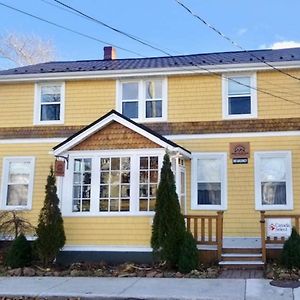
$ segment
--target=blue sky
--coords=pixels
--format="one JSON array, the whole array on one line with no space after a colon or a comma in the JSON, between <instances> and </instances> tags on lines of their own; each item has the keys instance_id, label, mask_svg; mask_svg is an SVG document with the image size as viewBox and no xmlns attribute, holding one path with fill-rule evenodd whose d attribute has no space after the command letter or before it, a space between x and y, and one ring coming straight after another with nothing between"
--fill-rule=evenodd
<instances>
[{"instance_id":1,"label":"blue sky","mask_svg":"<svg viewBox=\"0 0 300 300\"><path fill-rule=\"evenodd\" d=\"M185 54L239 50L230 44L190 15L173 0L61 0L64 2L88 14L122 30L142 38L173 54ZM246 49L257 49L263 47L271 47L274 43L291 41L300 42L299 20L300 0L260 0L181 0L188 6L195 12L229 36ZM57 56L59 60L102 59L103 53L103 44L76 35L0 6L0 33L13 32L36 34L43 37L52 40L57 50ZM108 29L45 3L41 0L0 0L1 2L26 11L62 25L111 43L116 44L147 56L162 56L163 54L150 48L143 46ZM117 56L121 58L137 56L117 49ZM54 4L54 0L45 0Z\"/></svg>"}]
</instances>

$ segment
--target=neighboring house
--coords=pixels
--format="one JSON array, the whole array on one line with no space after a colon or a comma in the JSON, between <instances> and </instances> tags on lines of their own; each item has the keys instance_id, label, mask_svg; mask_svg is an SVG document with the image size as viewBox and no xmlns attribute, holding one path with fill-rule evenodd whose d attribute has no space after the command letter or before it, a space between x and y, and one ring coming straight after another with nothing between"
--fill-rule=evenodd
<instances>
[{"instance_id":1,"label":"neighboring house","mask_svg":"<svg viewBox=\"0 0 300 300\"><path fill-rule=\"evenodd\" d=\"M140 259L151 252L150 241L152 219L163 156L167 150L171 157L179 199L184 215L200 216L187 219L187 224L201 244L219 245L223 234L225 244L234 246L237 241L246 245L258 245L261 238L260 210L280 214L300 213L300 81L295 77L300 77L300 48L277 50L265 50L204 54L168 57L129 59L114 59L112 47L106 47L104 60L52 62L13 69L0 72L0 162L2 169L1 208L5 210L24 210L35 225L44 199L44 188L50 165L57 159L65 164L57 166L63 174L57 177L58 193L66 234L65 258L75 254L81 258L88 255L92 258L117 256L127 259ZM223 219L223 224L214 221Z\"/></svg>"}]
</instances>

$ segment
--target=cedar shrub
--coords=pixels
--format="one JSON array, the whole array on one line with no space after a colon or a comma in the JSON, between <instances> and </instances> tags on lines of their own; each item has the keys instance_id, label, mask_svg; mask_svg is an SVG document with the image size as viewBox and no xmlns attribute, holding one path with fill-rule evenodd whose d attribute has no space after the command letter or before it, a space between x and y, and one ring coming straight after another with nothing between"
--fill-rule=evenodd
<instances>
[{"instance_id":1,"label":"cedar shrub","mask_svg":"<svg viewBox=\"0 0 300 300\"><path fill-rule=\"evenodd\" d=\"M32 259L32 251L30 243L22 233L13 241L13 242L6 255L5 260L5 264L10 267L13 268L20 268L31 265Z\"/></svg>"},{"instance_id":2,"label":"cedar shrub","mask_svg":"<svg viewBox=\"0 0 300 300\"><path fill-rule=\"evenodd\" d=\"M183 241L181 245L181 249L178 264L178 268L179 272L184 273L188 273L198 268L199 260L199 253L198 251L196 242L191 232L187 231L186 231L184 235L184 237Z\"/></svg>"},{"instance_id":3,"label":"cedar shrub","mask_svg":"<svg viewBox=\"0 0 300 300\"><path fill-rule=\"evenodd\" d=\"M35 243L35 247L36 251L44 266L46 266L52 263L56 257L60 250L64 246L66 238L64 230L63 221L59 207L59 200L57 195L56 180L53 170L52 165L50 168L50 172L47 178L47 183L45 187L45 197L44 204L40 212L38 224L36 231L37 235L37 239Z\"/></svg>"},{"instance_id":4,"label":"cedar shrub","mask_svg":"<svg viewBox=\"0 0 300 300\"><path fill-rule=\"evenodd\" d=\"M160 181L157 192L157 196L155 208L155 213L152 228L151 245L153 249L154 256L159 258L161 260L166 261L168 267L172 268L177 267L181 253L181 248L186 232L184 218L181 212L175 185L174 175L171 169L171 162L168 154L166 153L164 157Z\"/></svg>"},{"instance_id":5,"label":"cedar shrub","mask_svg":"<svg viewBox=\"0 0 300 300\"><path fill-rule=\"evenodd\" d=\"M293 228L292 231L291 235L288 240L284 243L283 249L281 255L281 262L283 266L290 269L294 267L299 268L300 268L300 236L295 228Z\"/></svg>"}]
</instances>

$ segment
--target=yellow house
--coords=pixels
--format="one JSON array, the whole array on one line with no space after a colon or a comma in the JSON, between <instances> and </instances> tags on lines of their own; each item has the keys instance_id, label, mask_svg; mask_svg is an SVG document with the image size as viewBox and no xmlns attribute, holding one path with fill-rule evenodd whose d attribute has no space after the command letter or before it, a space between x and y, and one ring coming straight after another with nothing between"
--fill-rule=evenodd
<instances>
[{"instance_id":1,"label":"yellow house","mask_svg":"<svg viewBox=\"0 0 300 300\"><path fill-rule=\"evenodd\" d=\"M231 260L243 257L247 264L263 264L267 250L287 238L291 225L299 226L300 204L300 68L300 48L188 55L182 56L133 59L115 59L112 55L113 49L107 46L105 60L52 62L0 71L0 120L1 210L26 210L26 215L35 225L44 199L44 188L49 167L56 159L58 194L68 240L60 256L66 261L74 259L146 260L151 256L150 238L159 174L164 153L168 151L171 156L177 191L187 225L197 239L200 249L209 256L212 252L222 264L232 264ZM240 249L234 258L229 249Z\"/></svg>"}]
</instances>

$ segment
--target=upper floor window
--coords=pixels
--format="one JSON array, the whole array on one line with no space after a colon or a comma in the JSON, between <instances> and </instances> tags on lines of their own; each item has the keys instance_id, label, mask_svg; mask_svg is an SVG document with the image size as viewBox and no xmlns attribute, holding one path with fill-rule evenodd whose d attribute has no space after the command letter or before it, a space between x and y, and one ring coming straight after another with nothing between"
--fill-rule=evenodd
<instances>
[{"instance_id":1,"label":"upper floor window","mask_svg":"<svg viewBox=\"0 0 300 300\"><path fill-rule=\"evenodd\" d=\"M35 124L62 124L64 121L64 83L46 83L44 84L36 84L35 91L35 114L34 118Z\"/></svg>"},{"instance_id":2,"label":"upper floor window","mask_svg":"<svg viewBox=\"0 0 300 300\"><path fill-rule=\"evenodd\" d=\"M223 117L227 119L233 119L248 118L257 117L257 104L256 81L256 74L247 75L233 76L223 76Z\"/></svg>"},{"instance_id":3,"label":"upper floor window","mask_svg":"<svg viewBox=\"0 0 300 300\"><path fill-rule=\"evenodd\" d=\"M138 80L122 81L118 82L118 93L117 106L119 111L124 115L132 119L139 121L147 121L166 120L167 108L166 110L167 104L166 79L150 79L146 80Z\"/></svg>"},{"instance_id":4,"label":"upper floor window","mask_svg":"<svg viewBox=\"0 0 300 300\"><path fill-rule=\"evenodd\" d=\"M210 210L219 209L226 209L227 205L227 162L225 153L197 153L193 155L192 164L192 193L194 198L192 200L192 209L206 209Z\"/></svg>"},{"instance_id":5,"label":"upper floor window","mask_svg":"<svg viewBox=\"0 0 300 300\"><path fill-rule=\"evenodd\" d=\"M285 209L293 209L292 196L292 181L291 158L291 152L279 152L275 151L273 152L255 152L255 187L256 209L264 210Z\"/></svg>"},{"instance_id":6,"label":"upper floor window","mask_svg":"<svg viewBox=\"0 0 300 300\"><path fill-rule=\"evenodd\" d=\"M4 158L3 167L2 197L2 208L11 210L16 209L30 209L32 201L33 182L34 168L34 157L11 157L9 158Z\"/></svg>"}]
</instances>

